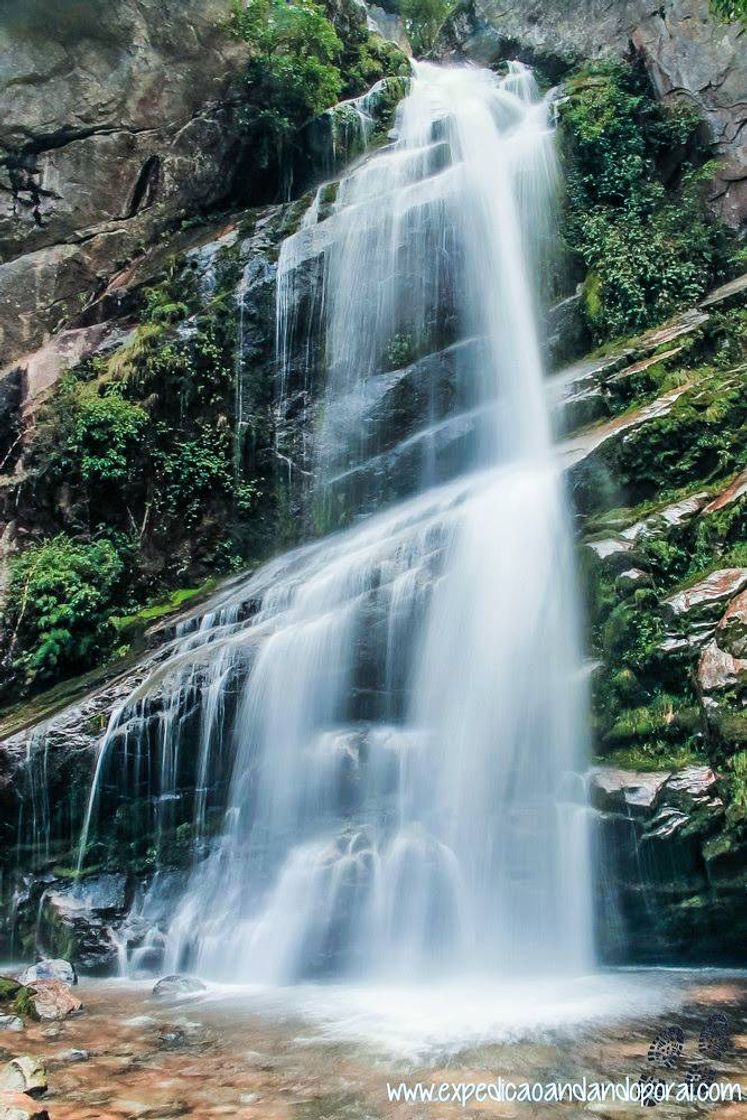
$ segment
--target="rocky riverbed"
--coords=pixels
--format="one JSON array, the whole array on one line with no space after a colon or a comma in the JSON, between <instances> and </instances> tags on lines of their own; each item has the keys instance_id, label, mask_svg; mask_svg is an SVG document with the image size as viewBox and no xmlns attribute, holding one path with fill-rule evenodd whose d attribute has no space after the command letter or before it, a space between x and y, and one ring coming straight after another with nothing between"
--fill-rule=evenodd
<instances>
[{"instance_id":1,"label":"rocky riverbed","mask_svg":"<svg viewBox=\"0 0 747 1120\"><path fill-rule=\"evenodd\" d=\"M0 1033L0 1055L5 1061L25 1055L44 1064L48 1089L26 1104L26 1113L0 1109L2 1117L47 1116L54 1120L163 1120L167 1118L228 1116L243 1120L352 1120L436 1116L566 1117L640 1115L640 1104L468 1102L412 1103L389 1101L387 1086L473 1083L579 1081L638 1082L643 1074L679 1083L689 1068L711 1068L717 1081L739 1083L747 1096L747 977L735 972L610 973L599 982L621 996L602 1021L594 1012L581 1029L559 1024L509 1039L498 1027L464 1048L453 1038L446 1049L432 1036L420 1050L413 1046L419 1028L425 1038L430 1030L412 1000L404 1000L401 1019L390 1006L392 1031L387 1038L385 1013L375 1018L363 998L350 997L345 1015L336 1017L324 989L300 990L291 998L210 989L175 998L154 996L152 981L131 982L82 980L76 990L84 1010L60 1021L27 1022L23 1031ZM648 1050L658 1031L679 1027L684 1036L681 1070L668 1071L648 1063ZM739 1120L745 1106L739 1102L704 1105L672 1102L658 1105L660 1115L686 1120L707 1113L716 1120ZM729 1041L720 1059L704 1059L698 1052L698 1036L714 1012L723 1014ZM327 1008L309 1021L311 1005ZM579 983L579 1008L583 1002L583 983Z\"/></svg>"}]
</instances>

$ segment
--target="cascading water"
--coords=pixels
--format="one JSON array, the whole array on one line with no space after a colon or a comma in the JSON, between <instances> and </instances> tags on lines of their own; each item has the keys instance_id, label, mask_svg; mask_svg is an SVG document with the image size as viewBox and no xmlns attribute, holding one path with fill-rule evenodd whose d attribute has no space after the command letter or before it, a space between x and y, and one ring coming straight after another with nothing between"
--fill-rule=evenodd
<instances>
[{"instance_id":1,"label":"cascading water","mask_svg":"<svg viewBox=\"0 0 747 1120\"><path fill-rule=\"evenodd\" d=\"M529 70L515 64L502 80L484 70L420 65L399 114L396 141L365 159L341 181L332 215L315 225L319 210L282 248L278 286L280 392L321 353L328 377L317 429L311 499L321 526L339 531L279 559L227 590L210 615L175 639L171 654L113 717L102 751L118 753L128 773L157 757L160 813L181 781L181 744L195 743L194 865L166 930L166 964L223 979L285 983L306 977L484 973L507 975L584 970L592 955L586 828L580 777L585 755L584 699L569 535L560 474L552 453L532 279L547 261L555 174L552 131ZM294 286L301 261L319 245L326 259L312 338L294 314ZM206 838L209 777L231 773L221 834L212 844Z\"/></svg>"}]
</instances>

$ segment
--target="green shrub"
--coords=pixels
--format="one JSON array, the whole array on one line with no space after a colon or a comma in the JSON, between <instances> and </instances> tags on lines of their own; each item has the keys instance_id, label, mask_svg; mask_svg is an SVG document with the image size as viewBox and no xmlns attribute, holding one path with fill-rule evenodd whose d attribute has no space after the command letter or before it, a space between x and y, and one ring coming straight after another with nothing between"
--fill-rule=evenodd
<instances>
[{"instance_id":1,"label":"green shrub","mask_svg":"<svg viewBox=\"0 0 747 1120\"><path fill-rule=\"evenodd\" d=\"M111 609L121 591L125 568L124 560L113 543L106 538L88 543L76 541L64 533L51 539L29 547L11 561L10 570L9 604L4 621L10 639L6 655L16 671L23 671L29 681L43 680L87 667L93 658L108 648L114 633L109 624Z\"/></svg>"},{"instance_id":2,"label":"green shrub","mask_svg":"<svg viewBox=\"0 0 747 1120\"><path fill-rule=\"evenodd\" d=\"M336 64L344 45L321 7L310 0L296 0L292 4L281 0L248 0L246 6L239 0L233 0L232 11L233 27L236 34L250 45L252 52L246 75L247 100L246 125L260 146L259 154L262 165L266 166L279 147L300 125L335 102L342 88L342 76Z\"/></svg>"},{"instance_id":3,"label":"green shrub","mask_svg":"<svg viewBox=\"0 0 747 1120\"><path fill-rule=\"evenodd\" d=\"M331 7L328 16L323 5L307 0L249 0L245 7L242 0L232 0L232 24L234 33L250 46L250 57L246 70L244 124L254 143L257 165L263 169L278 172L285 148L300 127L342 98L361 94L383 76L405 76L410 70L409 61L398 47L370 33L356 11L351 18L344 8Z\"/></svg>"},{"instance_id":4,"label":"green shrub","mask_svg":"<svg viewBox=\"0 0 747 1120\"><path fill-rule=\"evenodd\" d=\"M712 174L712 166L697 166L699 117L690 105L683 103L666 106L657 102L645 78L627 63L609 61L594 63L568 83L569 96L560 109L567 165L566 240L587 270L583 301L590 328L598 341L636 332L665 319L680 307L697 301L725 272L728 241L722 227L708 214L704 199L705 184ZM682 160L679 182L672 186L670 162L673 154Z\"/></svg>"},{"instance_id":5,"label":"green shrub","mask_svg":"<svg viewBox=\"0 0 747 1120\"><path fill-rule=\"evenodd\" d=\"M117 391L109 391L103 396L88 396L81 401L74 419L71 435L66 451L77 459L82 480L89 485L106 484L125 485L130 481L135 456L142 443L148 420L147 414L141 406L124 399Z\"/></svg>"},{"instance_id":6,"label":"green shrub","mask_svg":"<svg viewBox=\"0 0 747 1120\"><path fill-rule=\"evenodd\" d=\"M446 19L455 6L454 0L402 0L400 7L405 27L415 55L425 54L431 50L435 43L438 34Z\"/></svg>"}]
</instances>

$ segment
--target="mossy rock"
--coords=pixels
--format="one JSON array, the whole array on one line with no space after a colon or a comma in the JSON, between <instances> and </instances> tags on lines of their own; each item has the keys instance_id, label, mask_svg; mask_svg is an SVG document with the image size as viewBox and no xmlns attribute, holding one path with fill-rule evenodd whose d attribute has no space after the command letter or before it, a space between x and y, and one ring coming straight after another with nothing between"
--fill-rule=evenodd
<instances>
[{"instance_id":1,"label":"mossy rock","mask_svg":"<svg viewBox=\"0 0 747 1120\"><path fill-rule=\"evenodd\" d=\"M0 976L0 1003L6 1003L14 1000L22 987L22 985L14 979Z\"/></svg>"},{"instance_id":2,"label":"mossy rock","mask_svg":"<svg viewBox=\"0 0 747 1120\"><path fill-rule=\"evenodd\" d=\"M24 1018L38 1020L39 1016L34 1003L32 989L11 978L5 977L0 977L0 1003L8 1008L10 1012Z\"/></svg>"}]
</instances>

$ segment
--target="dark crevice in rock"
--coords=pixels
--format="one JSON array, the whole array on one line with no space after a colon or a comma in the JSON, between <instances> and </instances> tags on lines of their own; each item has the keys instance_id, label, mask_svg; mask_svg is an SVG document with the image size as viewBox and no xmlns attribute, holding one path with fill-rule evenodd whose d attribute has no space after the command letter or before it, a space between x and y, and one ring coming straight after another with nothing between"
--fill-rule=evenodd
<instances>
[{"instance_id":1,"label":"dark crevice in rock","mask_svg":"<svg viewBox=\"0 0 747 1120\"><path fill-rule=\"evenodd\" d=\"M152 155L147 158L142 167L135 182L125 216L127 218L131 218L142 208L149 206L154 202L158 188L160 175L161 161L159 155Z\"/></svg>"}]
</instances>

